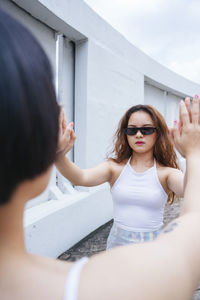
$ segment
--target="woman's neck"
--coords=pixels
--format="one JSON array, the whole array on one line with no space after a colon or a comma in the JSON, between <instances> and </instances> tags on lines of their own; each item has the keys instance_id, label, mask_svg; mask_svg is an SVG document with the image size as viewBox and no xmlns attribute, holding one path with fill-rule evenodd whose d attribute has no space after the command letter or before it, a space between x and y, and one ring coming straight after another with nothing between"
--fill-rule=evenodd
<instances>
[{"instance_id":1,"label":"woman's neck","mask_svg":"<svg viewBox=\"0 0 200 300\"><path fill-rule=\"evenodd\" d=\"M44 191L48 183L52 168L51 165L46 172L39 175L33 179L24 181L19 184L16 189L13 193L8 203L4 205L0 205L0 259L2 263L2 257L7 253L12 254L10 258L20 256L24 258L24 255L27 254L24 241L23 219L24 209L25 205L28 200L33 198L37 196Z\"/></svg>"},{"instance_id":2,"label":"woman's neck","mask_svg":"<svg viewBox=\"0 0 200 300\"><path fill-rule=\"evenodd\" d=\"M154 157L152 152L143 153L139 153L133 152L132 155L130 162L131 165L134 166L142 167L147 168L151 167L154 163Z\"/></svg>"},{"instance_id":3,"label":"woman's neck","mask_svg":"<svg viewBox=\"0 0 200 300\"><path fill-rule=\"evenodd\" d=\"M11 258L20 255L26 254L24 239L23 220L24 206L25 202L22 198L20 202L16 198L11 200L8 204L2 205L0 207L0 261L6 257L4 256L8 256Z\"/></svg>"}]
</instances>

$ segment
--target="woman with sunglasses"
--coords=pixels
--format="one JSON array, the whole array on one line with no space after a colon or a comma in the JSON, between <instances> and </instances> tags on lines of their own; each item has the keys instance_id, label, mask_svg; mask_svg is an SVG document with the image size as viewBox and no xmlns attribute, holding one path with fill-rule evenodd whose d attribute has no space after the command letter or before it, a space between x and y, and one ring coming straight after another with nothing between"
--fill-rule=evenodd
<instances>
[{"instance_id":1,"label":"woman with sunglasses","mask_svg":"<svg viewBox=\"0 0 200 300\"><path fill-rule=\"evenodd\" d=\"M132 107L125 113L120 122L115 135L114 148L108 159L94 168L82 170L68 159L65 153L72 147L75 140L75 136L73 131L67 147L64 151L60 151L57 156L56 165L60 172L75 185L82 186L95 186L107 182L110 184L114 210L113 216L114 220L107 242L107 249L117 246L132 243L139 243L145 241L150 241L157 237L160 232L163 225L163 221L164 209L166 202L173 203L175 194L179 197L183 197L183 192L184 174L178 169L177 158L172 143L168 128L164 119L160 113L154 108L148 105L137 105ZM63 144L61 144L59 149L63 149Z\"/></svg>"},{"instance_id":2,"label":"woman with sunglasses","mask_svg":"<svg viewBox=\"0 0 200 300\"><path fill-rule=\"evenodd\" d=\"M60 110L56 101L50 64L44 52L33 36L17 21L5 13L0 9L0 137L1 144L0 154L0 299L5 300L95 300L129 300L136 299L147 300L191 299L200 278L200 211L200 187L199 183L200 173L200 121L199 100L194 98L191 112L188 103L180 102L180 124L175 124L173 131L173 137L177 148L186 159L187 163L186 181L184 199L181 216L167 226L156 240L152 242L116 248L96 255L89 259L83 258L75 263L65 262L28 253L24 241L23 218L24 208L28 200L39 195L44 190L48 183L56 153L58 137L58 119ZM70 146L70 137L73 133L72 128L66 125L62 114L59 122L63 125L60 135L60 140L65 141L68 137Z\"/></svg>"}]
</instances>

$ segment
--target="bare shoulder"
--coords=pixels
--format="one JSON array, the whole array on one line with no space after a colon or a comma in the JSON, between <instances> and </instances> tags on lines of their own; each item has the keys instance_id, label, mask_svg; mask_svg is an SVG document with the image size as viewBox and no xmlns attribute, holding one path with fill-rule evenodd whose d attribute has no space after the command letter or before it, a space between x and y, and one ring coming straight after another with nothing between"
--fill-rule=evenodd
<instances>
[{"instance_id":1,"label":"bare shoulder","mask_svg":"<svg viewBox=\"0 0 200 300\"><path fill-rule=\"evenodd\" d=\"M126 160L120 163L115 162L113 159L109 159L108 162L110 166L111 173L111 175L112 173L110 182L111 188L119 176L122 171L128 160Z\"/></svg>"},{"instance_id":2,"label":"bare shoulder","mask_svg":"<svg viewBox=\"0 0 200 300\"><path fill-rule=\"evenodd\" d=\"M176 168L170 167L165 166L157 162L157 172L159 179L165 190L169 192L172 189L168 187L171 186L170 182L174 183L173 184L173 185L179 183L183 184L182 183L184 176L184 175L182 171Z\"/></svg>"},{"instance_id":3,"label":"bare shoulder","mask_svg":"<svg viewBox=\"0 0 200 300\"><path fill-rule=\"evenodd\" d=\"M157 162L156 165L158 172L162 172L163 173L167 176L171 174L183 174L183 172L179 169L171 167L165 166L160 163Z\"/></svg>"},{"instance_id":4,"label":"bare shoulder","mask_svg":"<svg viewBox=\"0 0 200 300\"><path fill-rule=\"evenodd\" d=\"M41 284L39 291L44 295L43 299L63 299L64 290L65 290L66 281L70 271L74 264L73 262L62 261L57 259L57 260L46 257L42 257L36 256L33 259L34 264L33 268L33 272L39 280L38 286ZM36 268L39 271L37 276ZM43 278L45 278L45 284L43 279ZM39 297L39 295L37 299L41 299Z\"/></svg>"},{"instance_id":5,"label":"bare shoulder","mask_svg":"<svg viewBox=\"0 0 200 300\"><path fill-rule=\"evenodd\" d=\"M112 172L114 173L119 171L123 169L123 168L127 162L129 160L126 160L120 163L118 163L112 159L108 159L108 161L107 161L109 165Z\"/></svg>"},{"instance_id":6,"label":"bare shoulder","mask_svg":"<svg viewBox=\"0 0 200 300\"><path fill-rule=\"evenodd\" d=\"M57 270L57 271L62 273L63 272L67 273L73 264L72 262L68 262L61 260L58 259L56 260L49 257L42 257L38 255L30 254L31 260L34 265L37 265L44 268L48 268L54 270L54 271Z\"/></svg>"},{"instance_id":7,"label":"bare shoulder","mask_svg":"<svg viewBox=\"0 0 200 300\"><path fill-rule=\"evenodd\" d=\"M5 295L1 295L1 299L17 299L15 300L24 299L36 299L41 300L45 299L52 300L59 299L63 299L66 281L67 278L73 263L69 262L65 262L58 260L53 259L30 254L24 259L19 259L9 272L12 276L8 284L7 281L8 281L7 276L1 280L1 285L8 286L10 289L4 288Z\"/></svg>"},{"instance_id":8,"label":"bare shoulder","mask_svg":"<svg viewBox=\"0 0 200 300\"><path fill-rule=\"evenodd\" d=\"M167 194L171 191L172 192L173 192L179 197L183 197L184 193L184 173L180 170L176 168L168 167L161 165L158 164L157 171L158 176L161 183Z\"/></svg>"}]
</instances>

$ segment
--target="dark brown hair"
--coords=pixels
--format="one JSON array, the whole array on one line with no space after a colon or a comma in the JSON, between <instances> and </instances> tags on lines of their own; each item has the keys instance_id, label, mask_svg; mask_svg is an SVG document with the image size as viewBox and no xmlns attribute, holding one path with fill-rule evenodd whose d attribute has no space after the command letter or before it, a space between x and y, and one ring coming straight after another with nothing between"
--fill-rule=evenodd
<instances>
[{"instance_id":1,"label":"dark brown hair","mask_svg":"<svg viewBox=\"0 0 200 300\"><path fill-rule=\"evenodd\" d=\"M114 136L114 147L110 154L110 157L114 155L111 159L117 163L120 163L127 160L132 154L132 149L129 145L126 134L124 132L124 128L127 128L129 119L131 115L135 112L140 111L144 111L150 115L154 124L157 129L157 138L154 147L153 154L157 162L165 166L179 169L177 161L177 156L173 146L167 125L164 118L158 110L151 106L147 105L141 105L141 104L132 107L126 112L120 121L118 128ZM168 198L167 202L171 205L174 201L175 195L172 191L168 194Z\"/></svg>"},{"instance_id":2,"label":"dark brown hair","mask_svg":"<svg viewBox=\"0 0 200 300\"><path fill-rule=\"evenodd\" d=\"M57 103L53 82L53 75L49 60L40 45L29 31L21 24L6 13L0 10L0 113L0 139L1 143L0 152L0 205L8 203L14 191L21 182L32 179L46 171L55 160L58 137L58 127L59 107Z\"/></svg>"}]
</instances>

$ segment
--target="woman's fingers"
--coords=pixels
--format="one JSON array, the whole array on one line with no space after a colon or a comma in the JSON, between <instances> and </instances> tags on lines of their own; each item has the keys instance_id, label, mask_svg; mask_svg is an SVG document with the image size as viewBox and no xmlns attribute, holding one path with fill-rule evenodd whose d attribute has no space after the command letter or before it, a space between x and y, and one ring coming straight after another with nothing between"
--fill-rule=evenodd
<instances>
[{"instance_id":1,"label":"woman's fingers","mask_svg":"<svg viewBox=\"0 0 200 300\"><path fill-rule=\"evenodd\" d=\"M63 136L62 135L66 127L66 123L65 114L63 107L60 108L59 119L59 136Z\"/></svg>"},{"instance_id":2,"label":"woman's fingers","mask_svg":"<svg viewBox=\"0 0 200 300\"><path fill-rule=\"evenodd\" d=\"M74 123L72 122L67 125L65 112L64 111L63 107L60 108L59 121L59 131L58 146L57 153L59 156L61 152L62 153L69 151L72 148L76 137L75 136L73 129Z\"/></svg>"},{"instance_id":3,"label":"woman's fingers","mask_svg":"<svg viewBox=\"0 0 200 300\"><path fill-rule=\"evenodd\" d=\"M190 97L186 97L185 99L185 103L189 116L190 122L192 122L191 108L190 105Z\"/></svg>"},{"instance_id":4,"label":"woman's fingers","mask_svg":"<svg viewBox=\"0 0 200 300\"><path fill-rule=\"evenodd\" d=\"M66 115L64 109L63 110L63 128L65 129L67 126Z\"/></svg>"},{"instance_id":5,"label":"woman's fingers","mask_svg":"<svg viewBox=\"0 0 200 300\"><path fill-rule=\"evenodd\" d=\"M73 127L74 123L72 122L68 124L68 127L67 125L63 135L63 140L66 140L64 141L69 142L70 141L73 130Z\"/></svg>"},{"instance_id":6,"label":"woman's fingers","mask_svg":"<svg viewBox=\"0 0 200 300\"><path fill-rule=\"evenodd\" d=\"M199 101L198 97L194 97L194 98L192 102L192 123L196 125L200 124L199 123Z\"/></svg>"},{"instance_id":7,"label":"woman's fingers","mask_svg":"<svg viewBox=\"0 0 200 300\"><path fill-rule=\"evenodd\" d=\"M63 141L67 142L65 143L69 142L71 133L71 128L67 127L63 135Z\"/></svg>"},{"instance_id":8,"label":"woman's fingers","mask_svg":"<svg viewBox=\"0 0 200 300\"><path fill-rule=\"evenodd\" d=\"M182 100L181 99L180 106L180 122L184 125L182 126L187 126L190 122L189 114L184 101Z\"/></svg>"},{"instance_id":9,"label":"woman's fingers","mask_svg":"<svg viewBox=\"0 0 200 300\"><path fill-rule=\"evenodd\" d=\"M62 123L64 116L64 110L62 106L60 107L59 120L59 124L63 124Z\"/></svg>"},{"instance_id":10,"label":"woman's fingers","mask_svg":"<svg viewBox=\"0 0 200 300\"><path fill-rule=\"evenodd\" d=\"M174 126L172 130L172 134L174 145L179 152L183 157L185 156L184 152L181 146L181 133L179 128L179 124L178 121L174 121Z\"/></svg>"},{"instance_id":11,"label":"woman's fingers","mask_svg":"<svg viewBox=\"0 0 200 300\"><path fill-rule=\"evenodd\" d=\"M64 132L67 126L66 120L66 116L64 110L65 109L62 109L61 118L61 119L62 132Z\"/></svg>"},{"instance_id":12,"label":"woman's fingers","mask_svg":"<svg viewBox=\"0 0 200 300\"><path fill-rule=\"evenodd\" d=\"M173 132L172 134L175 144L177 142L180 136L180 134L179 125L177 121L174 121L174 126L172 132Z\"/></svg>"},{"instance_id":13,"label":"woman's fingers","mask_svg":"<svg viewBox=\"0 0 200 300\"><path fill-rule=\"evenodd\" d=\"M75 136L74 130L72 130L71 137L72 141L74 142L76 138L76 134Z\"/></svg>"},{"instance_id":14,"label":"woman's fingers","mask_svg":"<svg viewBox=\"0 0 200 300\"><path fill-rule=\"evenodd\" d=\"M180 117L179 124L176 120L174 123L174 126L172 131L172 135L175 146L180 153L183 157L187 157L189 154L193 153L196 149L200 149L200 129L199 131L200 125L199 121L200 119L200 105L198 97L194 97L193 101L192 102L192 108L190 108L190 99L188 98L185 99L185 103L183 100L180 103L180 108L179 106L180 113Z\"/></svg>"},{"instance_id":15,"label":"woman's fingers","mask_svg":"<svg viewBox=\"0 0 200 300\"><path fill-rule=\"evenodd\" d=\"M67 127L62 137L62 143L63 141L62 146L63 146L62 150L62 153L65 154L69 151L70 151L74 144L76 138L73 128L73 122L71 122Z\"/></svg>"}]
</instances>

